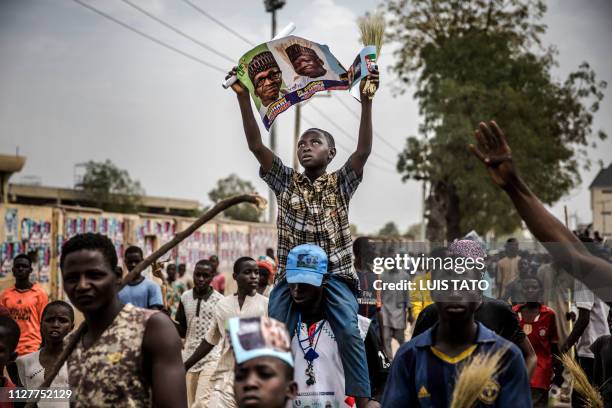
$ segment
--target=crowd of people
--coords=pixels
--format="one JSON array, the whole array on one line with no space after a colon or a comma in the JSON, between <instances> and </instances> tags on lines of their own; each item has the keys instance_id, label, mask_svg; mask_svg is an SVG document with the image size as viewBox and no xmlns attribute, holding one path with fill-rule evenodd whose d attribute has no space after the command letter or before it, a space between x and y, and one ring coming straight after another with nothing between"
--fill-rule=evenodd
<instances>
[{"instance_id":1,"label":"crowd of people","mask_svg":"<svg viewBox=\"0 0 612 408\"><path fill-rule=\"evenodd\" d=\"M576 348L576 358L591 383L599 388L607 405L612 406L610 379L612 375L612 343L608 321L612 266L605 244L574 234L550 215L513 169L511 152L499 127L493 122L479 125L472 150L488 169L492 178L508 195L531 232L547 248L547 254L522 251L516 239L509 239L502 252L487 251L482 242L468 237L430 249L429 257L486 259L486 269L468 268L462 271L434 268L418 272L394 267L375 275L371 259L380 255L368 237L352 238L348 218L349 202L362 180L364 168L372 148L372 100L361 91L361 120L356 150L336 173L326 172L336 153L333 135L316 127L305 131L297 143L297 155L304 173L293 170L263 144L246 89L238 82L232 86L238 99L248 146L261 165L260 175L276 195L278 203L278 245L276 257L272 249L256 259L246 256L234 260L231 275L237 291L229 294L217 255L198 261L190 272L183 263L153 264L151 276L131 273L145 258L141 247L129 246L122 255L124 271L112 242L104 235L89 233L75 235L63 244L59 261L64 291L70 303L58 300L50 302L43 288L29 279L33 267L27 255L18 255L13 262L14 285L0 294L0 362L4 387L36 388L52 379L51 386L70 388L75 396L70 406L83 407L326 407L447 407L457 403L457 375L478 356L501 353L499 365L473 397L477 406L514 407L548 407L551 387L570 388L558 355ZM488 290L428 286L428 282L446 280L465 282L485 280L491 284ZM381 279L396 288L406 281L418 282L416 290L376 290L374 282ZM587 399L574 393L573 406L591 406ZM75 308L84 316L84 326L75 331ZM39 406L69 406L67 401L44 401ZM377 85L376 73L369 80ZM0 407L13 405L2 401Z\"/></svg>"}]
</instances>

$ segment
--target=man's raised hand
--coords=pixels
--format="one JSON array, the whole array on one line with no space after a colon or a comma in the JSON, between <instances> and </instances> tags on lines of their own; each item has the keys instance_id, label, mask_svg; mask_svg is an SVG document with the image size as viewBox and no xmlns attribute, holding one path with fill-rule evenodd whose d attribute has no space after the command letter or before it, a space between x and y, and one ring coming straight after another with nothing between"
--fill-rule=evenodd
<instances>
[{"instance_id":1,"label":"man's raised hand","mask_svg":"<svg viewBox=\"0 0 612 408\"><path fill-rule=\"evenodd\" d=\"M507 187L510 182L516 177L516 171L513 164L511 150L502 131L494 121L490 121L488 125L482 121L479 125L479 129L475 130L475 137L479 145L469 144L470 151L486 165L491 177L496 184L503 188Z\"/></svg>"}]
</instances>

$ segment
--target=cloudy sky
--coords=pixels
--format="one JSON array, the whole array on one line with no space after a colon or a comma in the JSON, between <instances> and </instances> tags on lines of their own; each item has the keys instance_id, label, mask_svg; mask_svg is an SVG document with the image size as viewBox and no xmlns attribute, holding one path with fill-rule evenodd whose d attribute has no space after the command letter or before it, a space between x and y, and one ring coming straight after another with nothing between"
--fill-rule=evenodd
<instances>
[{"instance_id":1,"label":"cloudy sky","mask_svg":"<svg viewBox=\"0 0 612 408\"><path fill-rule=\"evenodd\" d=\"M253 182L260 193L267 195L266 185L257 178L258 165L246 147L235 96L220 87L223 75L208 67L166 49L69 0L0 0L0 153L19 153L28 157L24 170L12 179L17 183L25 176L37 176L44 185L72 187L75 164L85 161L110 159L140 181L148 194L208 201L208 192L218 179L234 173ZM382 87L374 102L374 124L376 132L397 149L393 149L375 137L374 154L366 167L364 180L351 205L351 218L361 232L373 232L392 219L403 229L420 220L420 185L414 182L403 183L394 169L397 153L407 136L416 133L420 119L412 91L395 98L387 85ZM560 64L554 74L561 79L586 59L604 81L612 82L611 24L612 4L609 0L551 0L545 20L549 27L544 42L558 46ZM377 1L357 0L290 0L278 14L279 28L292 21L299 27L294 34L327 44L340 61L348 66L360 48L355 18L376 6ZM250 47L180 0L130 0L163 20L237 60ZM229 69L232 64L157 23L120 0L82 0L112 16L215 66ZM265 12L262 1L242 0L228 2L190 0L253 42L262 41L270 36L270 16ZM335 98L317 98L302 110L307 121L330 131L339 143L353 148L355 143L338 128L356 137L359 121ZM591 172L583 172L583 183L551 209L561 217L564 205L583 222L591 220L588 186L598 169L597 164ZM288 164L292 160L294 115L291 111L278 118L279 155ZM595 121L595 128L612 133L612 95L608 94ZM612 158L612 140L591 149L591 158L609 164ZM382 53L383 84L393 79L385 69L392 61L392 55ZM358 113L360 105L346 94L338 94L339 99ZM330 169L335 170L349 155L341 149ZM336 122L332 124L309 105L315 105Z\"/></svg>"}]
</instances>

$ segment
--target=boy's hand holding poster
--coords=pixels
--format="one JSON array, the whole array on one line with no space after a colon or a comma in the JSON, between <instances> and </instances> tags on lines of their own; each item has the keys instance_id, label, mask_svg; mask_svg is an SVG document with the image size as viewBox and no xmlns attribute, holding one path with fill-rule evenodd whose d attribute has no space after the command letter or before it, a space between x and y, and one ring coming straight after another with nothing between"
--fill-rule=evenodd
<instances>
[{"instance_id":1,"label":"boy's hand holding poster","mask_svg":"<svg viewBox=\"0 0 612 408\"><path fill-rule=\"evenodd\" d=\"M296 36L289 36L262 44L249 51L240 59L237 72L237 78L249 91L261 116L265 127L269 129L276 117L293 105L308 99L317 92L330 90L349 89L354 83L349 82L349 75L331 53L328 47ZM365 77L368 72L368 68L375 69L375 64L366 66L364 61L361 71L362 75L354 76L355 80Z\"/></svg>"}]
</instances>

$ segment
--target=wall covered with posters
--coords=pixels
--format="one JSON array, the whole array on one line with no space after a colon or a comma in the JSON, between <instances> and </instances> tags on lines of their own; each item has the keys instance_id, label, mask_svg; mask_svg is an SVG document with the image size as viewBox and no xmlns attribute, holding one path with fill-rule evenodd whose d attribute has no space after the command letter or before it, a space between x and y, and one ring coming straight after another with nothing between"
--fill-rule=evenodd
<instances>
[{"instance_id":1,"label":"wall covered with posters","mask_svg":"<svg viewBox=\"0 0 612 408\"><path fill-rule=\"evenodd\" d=\"M255 255L250 252L249 233L250 230L248 225L230 224L220 224L218 232L218 244L220 265L220 269L224 271L231 270L235 260L242 256L250 256Z\"/></svg>"},{"instance_id":2,"label":"wall covered with posters","mask_svg":"<svg viewBox=\"0 0 612 408\"><path fill-rule=\"evenodd\" d=\"M0 289L12 284L12 258L21 253L28 254L33 261L33 267L32 280L38 281L49 289L51 284L51 275L54 264L53 255L55 251L54 246L55 242L53 233L53 208L30 206L3 206L0 209L1 224L0 229Z\"/></svg>"},{"instance_id":3,"label":"wall covered with posters","mask_svg":"<svg viewBox=\"0 0 612 408\"><path fill-rule=\"evenodd\" d=\"M275 228L270 228L268 225L260 227L258 226L252 226L250 229L250 251L252 255L256 258L265 255L267 248L273 248L276 255L277 232Z\"/></svg>"},{"instance_id":4,"label":"wall covered with posters","mask_svg":"<svg viewBox=\"0 0 612 408\"><path fill-rule=\"evenodd\" d=\"M218 235L217 237L218 224L206 224L198 229L179 246L176 252L177 263L186 263L188 270L192 270L196 263L201 259L208 258L214 254L218 254ZM189 224L188 222L182 221L180 226L181 230L185 229Z\"/></svg>"},{"instance_id":5,"label":"wall covered with posters","mask_svg":"<svg viewBox=\"0 0 612 408\"><path fill-rule=\"evenodd\" d=\"M12 205L0 205L0 291L13 283L12 272L12 260L18 253L27 253L35 260L32 278L44 285L52 298L60 297L62 292L59 271L59 255L61 246L66 240L79 233L90 232L105 234L112 240L121 264L123 252L130 245L141 246L146 256L173 238L175 233L188 227L196 219L156 215L107 213L100 210L71 207L55 207ZM191 273L197 261L216 253L220 259L220 271L230 275L233 263L239 256L251 256L255 258L265 253L266 248L271 247L276 249L276 230L273 224L245 223L216 219L201 227L162 259L169 259L173 262L186 264L188 273Z\"/></svg>"}]
</instances>

